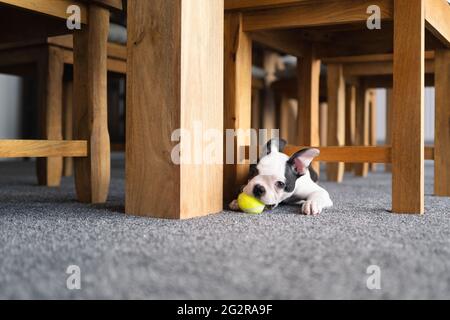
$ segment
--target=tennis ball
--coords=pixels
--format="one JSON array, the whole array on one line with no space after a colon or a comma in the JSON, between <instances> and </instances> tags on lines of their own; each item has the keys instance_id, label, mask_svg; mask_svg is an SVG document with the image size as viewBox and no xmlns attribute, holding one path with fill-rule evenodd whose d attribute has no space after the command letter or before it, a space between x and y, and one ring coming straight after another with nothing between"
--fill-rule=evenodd
<instances>
[{"instance_id":1,"label":"tennis ball","mask_svg":"<svg viewBox=\"0 0 450 320\"><path fill-rule=\"evenodd\" d=\"M257 199L244 193L241 193L238 197L238 204L240 209L245 212L251 214L259 214L263 212L265 207L264 203L263 203Z\"/></svg>"}]
</instances>

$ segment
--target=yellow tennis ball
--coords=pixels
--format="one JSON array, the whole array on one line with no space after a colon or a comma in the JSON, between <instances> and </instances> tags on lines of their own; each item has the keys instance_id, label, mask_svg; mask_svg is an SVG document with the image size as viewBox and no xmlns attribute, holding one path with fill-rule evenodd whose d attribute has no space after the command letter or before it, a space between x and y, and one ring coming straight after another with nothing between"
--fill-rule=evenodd
<instances>
[{"instance_id":1,"label":"yellow tennis ball","mask_svg":"<svg viewBox=\"0 0 450 320\"><path fill-rule=\"evenodd\" d=\"M263 203L257 199L244 193L241 193L238 197L238 204L241 210L247 213L252 214L259 214L263 212L265 208L265 207L264 203Z\"/></svg>"}]
</instances>

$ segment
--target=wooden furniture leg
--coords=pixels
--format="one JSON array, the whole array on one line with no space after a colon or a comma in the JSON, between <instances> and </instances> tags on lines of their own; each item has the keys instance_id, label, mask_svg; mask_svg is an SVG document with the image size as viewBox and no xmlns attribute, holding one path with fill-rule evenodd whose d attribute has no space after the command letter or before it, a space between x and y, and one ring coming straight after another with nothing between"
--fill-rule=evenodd
<instances>
[{"instance_id":1,"label":"wooden furniture leg","mask_svg":"<svg viewBox=\"0 0 450 320\"><path fill-rule=\"evenodd\" d=\"M277 101L277 105L279 105L280 113L280 137L285 140L289 143L292 141L297 145L301 145L297 143L298 134L297 133L297 115L298 105L296 101L289 99L283 94L281 98L279 104Z\"/></svg>"},{"instance_id":2,"label":"wooden furniture leg","mask_svg":"<svg viewBox=\"0 0 450 320\"><path fill-rule=\"evenodd\" d=\"M346 120L345 127L345 146L355 146L356 117L356 87L353 85L346 85L346 109L345 116ZM349 172L353 171L354 167L352 163L345 163L345 171Z\"/></svg>"},{"instance_id":3,"label":"wooden furniture leg","mask_svg":"<svg viewBox=\"0 0 450 320\"><path fill-rule=\"evenodd\" d=\"M297 127L298 133L298 137L297 141L299 145L316 147L320 146L319 131L319 86L321 66L321 61L315 57L314 48L310 47L305 55L298 58L297 76L298 82L298 123ZM320 165L317 161L312 164L313 169L318 173L320 172Z\"/></svg>"},{"instance_id":4,"label":"wooden furniture leg","mask_svg":"<svg viewBox=\"0 0 450 320\"><path fill-rule=\"evenodd\" d=\"M449 95L448 95L450 88L450 50L437 50L435 57L435 100L436 98L435 108L435 173L434 177L435 181L434 193L438 196L450 196L450 104Z\"/></svg>"},{"instance_id":5,"label":"wooden furniture leg","mask_svg":"<svg viewBox=\"0 0 450 320\"><path fill-rule=\"evenodd\" d=\"M124 141L121 138L123 137L120 129L123 124L123 120L119 108L121 92L120 91L120 83L119 79L114 76L109 74L108 77L108 126L110 135L111 145L114 146L120 144L124 145Z\"/></svg>"},{"instance_id":6,"label":"wooden furniture leg","mask_svg":"<svg viewBox=\"0 0 450 320\"><path fill-rule=\"evenodd\" d=\"M370 116L369 125L369 142L370 146L376 146L377 144L377 102L376 91L374 90L370 90L369 93L369 101L370 107L369 118ZM370 163L369 166L371 172L375 172L377 167L377 163Z\"/></svg>"},{"instance_id":7,"label":"wooden furniture leg","mask_svg":"<svg viewBox=\"0 0 450 320\"><path fill-rule=\"evenodd\" d=\"M393 109L392 98L393 100L392 94L392 90L393 89L389 88L386 91L386 133L385 144L389 146L391 145L392 141L392 115ZM385 166L385 172L392 172L392 167L391 163L386 163Z\"/></svg>"},{"instance_id":8,"label":"wooden furniture leg","mask_svg":"<svg viewBox=\"0 0 450 320\"><path fill-rule=\"evenodd\" d=\"M424 0L394 0L394 72L393 105L398 107L394 108L392 118L392 165L393 179L392 188L393 196L392 204L394 213L424 213L424 61L425 33Z\"/></svg>"},{"instance_id":9,"label":"wooden furniture leg","mask_svg":"<svg viewBox=\"0 0 450 320\"><path fill-rule=\"evenodd\" d=\"M88 140L88 157L74 159L74 172L77 195L80 202L93 203L102 203L106 201L108 195L110 179L110 146L107 122L107 41L109 25L109 11L102 7L91 4L88 9L89 24L74 33L74 86L73 90L74 98L73 127L73 139Z\"/></svg>"},{"instance_id":10,"label":"wooden furniture leg","mask_svg":"<svg viewBox=\"0 0 450 320\"><path fill-rule=\"evenodd\" d=\"M223 0L155 0L151 1L128 1L128 34L126 167L126 213L144 216L179 219L191 218L221 211L223 207L223 139L223 23L224 7ZM214 143L215 158L212 164L209 155L196 160L187 156L189 152L194 156L198 150L202 152ZM194 132L199 124L202 130L214 129L215 137L209 137L201 130L200 137ZM248 120L250 126L251 71L249 71ZM179 142L171 140L178 129L182 136ZM172 158L177 154L177 145L181 153L181 159Z\"/></svg>"},{"instance_id":11,"label":"wooden furniture leg","mask_svg":"<svg viewBox=\"0 0 450 320\"><path fill-rule=\"evenodd\" d=\"M47 140L62 140L62 89L63 71L64 67L62 53L60 49L50 47L43 50L42 58L39 60L37 74L38 72L38 93L39 109L38 111L40 139ZM37 175L39 184L51 187L55 187L60 185L62 173L62 157L50 157L48 158L38 158L36 163L37 165Z\"/></svg>"},{"instance_id":12,"label":"wooden furniture leg","mask_svg":"<svg viewBox=\"0 0 450 320\"><path fill-rule=\"evenodd\" d=\"M287 98L286 98L284 94L275 93L274 101L277 106L277 108L279 111L279 130L280 138L289 141L289 108L288 106L289 102Z\"/></svg>"},{"instance_id":13,"label":"wooden furniture leg","mask_svg":"<svg viewBox=\"0 0 450 320\"><path fill-rule=\"evenodd\" d=\"M261 112L261 107L260 90L255 88L252 88L251 101L251 128L255 130L259 130L260 128ZM258 143L258 137L256 136L252 136L251 139L250 143L253 145Z\"/></svg>"},{"instance_id":14,"label":"wooden furniture leg","mask_svg":"<svg viewBox=\"0 0 450 320\"><path fill-rule=\"evenodd\" d=\"M63 85L63 126L64 140L73 140L73 119L72 115L73 111L73 82L69 81L65 81ZM63 161L63 176L68 177L73 176L73 158L69 157L65 157Z\"/></svg>"},{"instance_id":15,"label":"wooden furniture leg","mask_svg":"<svg viewBox=\"0 0 450 320\"><path fill-rule=\"evenodd\" d=\"M242 14L238 13L225 13L225 68L224 72L225 76L224 117L224 123L225 129L241 129L245 130L250 128L251 110L251 83L252 53L252 42L248 34L243 32L242 18ZM238 139L234 139L236 147L231 151L229 147L230 141L226 145L224 176L224 199L227 204L236 197L240 187L247 181L249 165L236 163L236 156L229 158L229 153L233 154L242 147L240 143L247 143Z\"/></svg>"},{"instance_id":16,"label":"wooden furniture leg","mask_svg":"<svg viewBox=\"0 0 450 320\"><path fill-rule=\"evenodd\" d=\"M345 140L345 84L342 65L338 64L328 64L328 123L327 146L344 146ZM338 182L342 182L345 168L344 163L341 162L337 163L327 163L327 177L329 181Z\"/></svg>"},{"instance_id":17,"label":"wooden furniture leg","mask_svg":"<svg viewBox=\"0 0 450 320\"><path fill-rule=\"evenodd\" d=\"M252 89L252 98L251 96L252 110L251 127L254 129L258 130L260 129L261 121L261 93L260 89L256 88Z\"/></svg>"},{"instance_id":18,"label":"wooden furniture leg","mask_svg":"<svg viewBox=\"0 0 450 320\"><path fill-rule=\"evenodd\" d=\"M328 107L327 103L320 103L319 108L319 112L320 132L320 146L327 146L327 136L328 116Z\"/></svg>"},{"instance_id":19,"label":"wooden furniture leg","mask_svg":"<svg viewBox=\"0 0 450 320\"><path fill-rule=\"evenodd\" d=\"M356 146L369 146L369 109L370 105L369 100L369 93L364 84L361 82L356 89ZM354 165L356 175L361 177L365 177L368 175L369 167L369 163L358 163Z\"/></svg>"}]
</instances>

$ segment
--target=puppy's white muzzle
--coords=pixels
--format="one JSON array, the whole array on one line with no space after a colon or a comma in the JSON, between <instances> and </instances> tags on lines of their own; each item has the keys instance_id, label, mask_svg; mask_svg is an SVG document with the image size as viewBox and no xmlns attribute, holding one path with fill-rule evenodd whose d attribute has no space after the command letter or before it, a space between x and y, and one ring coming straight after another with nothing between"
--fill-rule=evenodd
<instances>
[{"instance_id":1,"label":"puppy's white muzzle","mask_svg":"<svg viewBox=\"0 0 450 320\"><path fill-rule=\"evenodd\" d=\"M251 179L248 184L244 187L243 192L249 195L257 198L266 205L277 205L283 200L282 197L283 193L282 190L277 190L276 186L277 178L273 176L263 175L259 175ZM259 191L262 189L264 192Z\"/></svg>"}]
</instances>

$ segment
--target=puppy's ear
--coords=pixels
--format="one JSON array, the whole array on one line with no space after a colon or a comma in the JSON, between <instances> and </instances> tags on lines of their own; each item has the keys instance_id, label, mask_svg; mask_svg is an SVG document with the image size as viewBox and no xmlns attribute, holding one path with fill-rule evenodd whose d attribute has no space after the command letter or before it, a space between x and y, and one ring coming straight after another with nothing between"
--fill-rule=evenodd
<instances>
[{"instance_id":1,"label":"puppy's ear","mask_svg":"<svg viewBox=\"0 0 450 320\"><path fill-rule=\"evenodd\" d=\"M285 140L276 138L268 141L263 150L263 152L262 156L268 155L272 152L282 152L284 149L287 143Z\"/></svg>"},{"instance_id":2,"label":"puppy's ear","mask_svg":"<svg viewBox=\"0 0 450 320\"><path fill-rule=\"evenodd\" d=\"M304 175L306 174L309 167L314 158L318 156L320 153L319 149L311 148L309 149L305 149L301 150L296 153L288 160L288 164L291 165L295 172L300 176Z\"/></svg>"}]
</instances>

